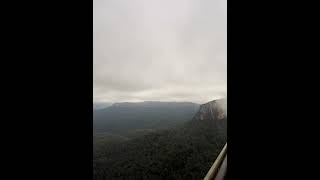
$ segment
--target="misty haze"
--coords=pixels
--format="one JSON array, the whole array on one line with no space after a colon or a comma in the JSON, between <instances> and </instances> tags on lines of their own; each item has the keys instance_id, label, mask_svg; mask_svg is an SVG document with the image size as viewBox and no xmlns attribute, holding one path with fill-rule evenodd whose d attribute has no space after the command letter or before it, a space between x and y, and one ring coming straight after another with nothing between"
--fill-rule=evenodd
<instances>
[{"instance_id":1,"label":"misty haze","mask_svg":"<svg viewBox=\"0 0 320 180\"><path fill-rule=\"evenodd\" d=\"M93 179L98 180L119 179L182 179L203 179L226 178L226 159L227 125L227 1L221 0L163 0L159 1L151 0L93 0L93 21L93 152L93 166L94 170Z\"/></svg>"}]
</instances>

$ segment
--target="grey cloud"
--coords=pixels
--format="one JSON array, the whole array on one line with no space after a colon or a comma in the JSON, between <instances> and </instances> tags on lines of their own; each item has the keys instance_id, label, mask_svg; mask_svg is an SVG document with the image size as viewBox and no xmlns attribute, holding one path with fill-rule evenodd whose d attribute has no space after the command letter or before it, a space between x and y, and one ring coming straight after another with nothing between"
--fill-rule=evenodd
<instances>
[{"instance_id":1,"label":"grey cloud","mask_svg":"<svg viewBox=\"0 0 320 180\"><path fill-rule=\"evenodd\" d=\"M226 45L227 41L226 30L226 0L163 0L159 1L151 0L94 0L93 69L93 77L94 101L122 101L165 100L204 102L226 95L227 63Z\"/></svg>"}]
</instances>

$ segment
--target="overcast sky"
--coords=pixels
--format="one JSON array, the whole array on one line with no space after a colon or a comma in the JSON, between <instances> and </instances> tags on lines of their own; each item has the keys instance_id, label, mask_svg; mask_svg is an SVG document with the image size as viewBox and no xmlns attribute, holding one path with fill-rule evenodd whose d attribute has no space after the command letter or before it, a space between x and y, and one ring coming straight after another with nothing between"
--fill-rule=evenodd
<instances>
[{"instance_id":1,"label":"overcast sky","mask_svg":"<svg viewBox=\"0 0 320 180\"><path fill-rule=\"evenodd\" d=\"M226 96L227 82L227 0L94 0L93 51L93 102L102 101L112 102L135 101L187 101L203 103Z\"/></svg>"}]
</instances>

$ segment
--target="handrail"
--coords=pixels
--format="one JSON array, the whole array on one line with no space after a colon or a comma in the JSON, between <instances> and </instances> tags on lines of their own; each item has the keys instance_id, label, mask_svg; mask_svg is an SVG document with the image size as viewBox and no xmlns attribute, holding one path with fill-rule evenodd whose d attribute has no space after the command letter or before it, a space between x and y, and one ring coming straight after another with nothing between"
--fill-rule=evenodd
<instances>
[{"instance_id":1,"label":"handrail","mask_svg":"<svg viewBox=\"0 0 320 180\"><path fill-rule=\"evenodd\" d=\"M224 180L226 179L227 167L227 155L225 155L225 157L214 179L215 180Z\"/></svg>"},{"instance_id":2,"label":"handrail","mask_svg":"<svg viewBox=\"0 0 320 180\"><path fill-rule=\"evenodd\" d=\"M222 161L223 161L227 151L226 152L227 147L227 143L226 143L223 148L222 150L218 156L210 169L204 179L205 180L212 180L216 175L222 163Z\"/></svg>"}]
</instances>

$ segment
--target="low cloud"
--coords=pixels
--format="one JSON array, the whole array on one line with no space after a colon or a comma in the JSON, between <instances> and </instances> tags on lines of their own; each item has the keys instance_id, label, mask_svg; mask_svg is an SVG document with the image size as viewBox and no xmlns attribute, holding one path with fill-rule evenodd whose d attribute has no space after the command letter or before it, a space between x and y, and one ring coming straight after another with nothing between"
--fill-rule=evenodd
<instances>
[{"instance_id":1,"label":"low cloud","mask_svg":"<svg viewBox=\"0 0 320 180\"><path fill-rule=\"evenodd\" d=\"M227 82L226 19L226 1L222 0L211 1L207 0L164 0L160 1L148 0L94 0L94 17L93 78L94 101L107 101L111 102L156 100L163 101L190 101L202 103L221 97L226 96Z\"/></svg>"}]
</instances>

